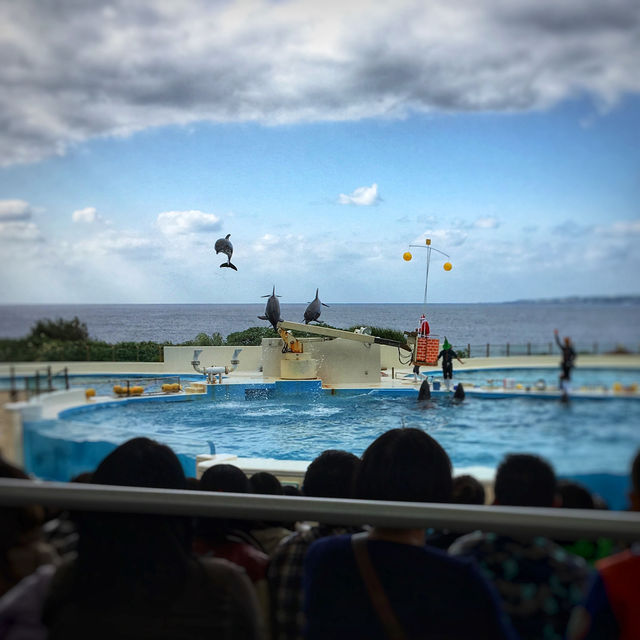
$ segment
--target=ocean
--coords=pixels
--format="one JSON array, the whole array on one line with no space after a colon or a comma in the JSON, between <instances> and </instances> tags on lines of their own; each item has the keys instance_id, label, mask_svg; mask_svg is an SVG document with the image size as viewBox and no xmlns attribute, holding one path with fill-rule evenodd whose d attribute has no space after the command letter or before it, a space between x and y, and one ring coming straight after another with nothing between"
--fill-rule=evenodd
<instances>
[{"instance_id":1,"label":"ocean","mask_svg":"<svg viewBox=\"0 0 640 640\"><path fill-rule=\"evenodd\" d=\"M553 339L553 329L558 328L561 336L571 336L577 347L591 350L596 343L601 352L621 345L636 353L640 345L640 304L629 303L547 302L522 302L487 304L428 304L426 311L432 334L447 338L455 345L516 344L548 345ZM87 325L91 338L112 343L123 341L148 341L180 343L194 338L200 333L219 333L223 336L255 326L268 326L267 322L256 317L264 313L265 304L152 304L96 305L0 305L0 338L24 337L37 320L62 318L68 320L76 316ZM366 304L334 304L322 310L321 320L334 327L370 326L410 331L416 328L424 308L421 304ZM306 304L283 304L281 308L282 319L302 323Z\"/></svg>"}]
</instances>

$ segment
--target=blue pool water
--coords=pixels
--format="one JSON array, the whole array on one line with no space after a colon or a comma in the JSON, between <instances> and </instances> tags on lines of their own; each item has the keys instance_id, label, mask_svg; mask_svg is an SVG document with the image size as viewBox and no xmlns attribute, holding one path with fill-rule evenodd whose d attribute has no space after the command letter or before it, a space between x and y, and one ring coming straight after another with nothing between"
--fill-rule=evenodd
<instances>
[{"instance_id":1,"label":"blue pool water","mask_svg":"<svg viewBox=\"0 0 640 640\"><path fill-rule=\"evenodd\" d=\"M461 406L438 398L430 410L416 409L417 390L408 386L406 392L348 391L332 395L326 391L295 393L261 389L247 390L222 386L216 389L217 399L194 396L175 396L104 406L93 405L64 412L59 419L25 423L25 452L28 470L45 479L66 480L72 475L95 467L102 457L118 444L141 434L169 444L181 457L187 473L194 475L195 455L209 452L208 441L214 442L217 453L232 453L244 457L310 460L327 448L343 448L359 455L378 435L390 428L404 426L421 428L435 437L447 450L455 467L481 466L494 469L507 452L534 452L550 460L560 476L579 477L613 503L622 501L631 459L640 446L640 401L618 398L603 400L577 400L566 406L556 401L521 398L497 400L468 397ZM638 373L598 372L599 380L618 380L626 384L639 378ZM545 377L543 370L528 371L533 381ZM504 372L492 372L496 379L507 377ZM602 488L612 482L615 489ZM520 373L508 376L521 380Z\"/></svg>"}]
</instances>

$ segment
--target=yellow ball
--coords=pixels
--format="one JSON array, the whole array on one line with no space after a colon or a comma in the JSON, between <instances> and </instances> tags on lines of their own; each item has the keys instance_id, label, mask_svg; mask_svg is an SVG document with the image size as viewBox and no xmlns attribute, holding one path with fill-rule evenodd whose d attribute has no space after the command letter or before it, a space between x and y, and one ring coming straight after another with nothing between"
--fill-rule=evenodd
<instances>
[{"instance_id":1,"label":"yellow ball","mask_svg":"<svg viewBox=\"0 0 640 640\"><path fill-rule=\"evenodd\" d=\"M443 267L445 271L450 271L452 268L452 264L449 262L445 262L447 263L444 263Z\"/></svg>"},{"instance_id":2,"label":"yellow ball","mask_svg":"<svg viewBox=\"0 0 640 640\"><path fill-rule=\"evenodd\" d=\"M403 254L403 259L406 261L410 261L412 258L412 254L408 251Z\"/></svg>"}]
</instances>

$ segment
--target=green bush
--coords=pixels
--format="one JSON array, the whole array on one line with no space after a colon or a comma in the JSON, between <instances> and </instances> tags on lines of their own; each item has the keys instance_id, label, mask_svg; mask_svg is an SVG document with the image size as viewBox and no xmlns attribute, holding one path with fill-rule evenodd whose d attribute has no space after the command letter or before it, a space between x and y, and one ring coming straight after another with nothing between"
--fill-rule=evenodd
<instances>
[{"instance_id":1,"label":"green bush","mask_svg":"<svg viewBox=\"0 0 640 640\"><path fill-rule=\"evenodd\" d=\"M181 343L181 346L222 346L224 343L223 339L220 333L215 332L210 336L202 331L192 340Z\"/></svg>"},{"instance_id":2,"label":"green bush","mask_svg":"<svg viewBox=\"0 0 640 640\"><path fill-rule=\"evenodd\" d=\"M228 335L225 344L233 346L260 346L263 338L268 338L279 337L277 333L271 328L267 327L252 327L240 332L235 332Z\"/></svg>"},{"instance_id":3,"label":"green bush","mask_svg":"<svg viewBox=\"0 0 640 640\"><path fill-rule=\"evenodd\" d=\"M87 325L81 322L78 317L74 317L70 322L61 318L55 320L45 319L37 321L32 328L30 333L27 337L40 342L47 340L66 341L85 341L89 339Z\"/></svg>"},{"instance_id":4,"label":"green bush","mask_svg":"<svg viewBox=\"0 0 640 640\"><path fill-rule=\"evenodd\" d=\"M102 341L89 341L87 344L87 359L91 361L113 361L113 347L112 345Z\"/></svg>"},{"instance_id":5,"label":"green bush","mask_svg":"<svg viewBox=\"0 0 640 640\"><path fill-rule=\"evenodd\" d=\"M385 339L392 340L405 344L406 342L406 338L402 331L392 329L376 327L367 327L371 335ZM365 325L357 325L345 330L352 332Z\"/></svg>"},{"instance_id":6,"label":"green bush","mask_svg":"<svg viewBox=\"0 0 640 640\"><path fill-rule=\"evenodd\" d=\"M162 345L158 343L150 341L138 343L139 360L142 362L154 362L161 361L163 357Z\"/></svg>"}]
</instances>

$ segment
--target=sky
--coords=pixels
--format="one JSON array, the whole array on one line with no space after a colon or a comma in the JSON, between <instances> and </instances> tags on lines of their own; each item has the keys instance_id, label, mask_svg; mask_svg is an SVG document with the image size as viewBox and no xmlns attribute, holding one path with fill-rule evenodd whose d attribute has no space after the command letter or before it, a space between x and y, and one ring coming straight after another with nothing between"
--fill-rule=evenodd
<instances>
[{"instance_id":1,"label":"sky","mask_svg":"<svg viewBox=\"0 0 640 640\"><path fill-rule=\"evenodd\" d=\"M0 303L257 303L275 287L283 303L309 302L318 287L325 303L423 302L427 261L426 237L440 253L431 252L428 302L489 302L570 296L640 294L640 3L635 0L416 0L324 2L313 0L161 0L147 1L6 0L0 6ZM216 239L231 235L233 269L219 268L227 256L213 252Z\"/></svg>"}]
</instances>

